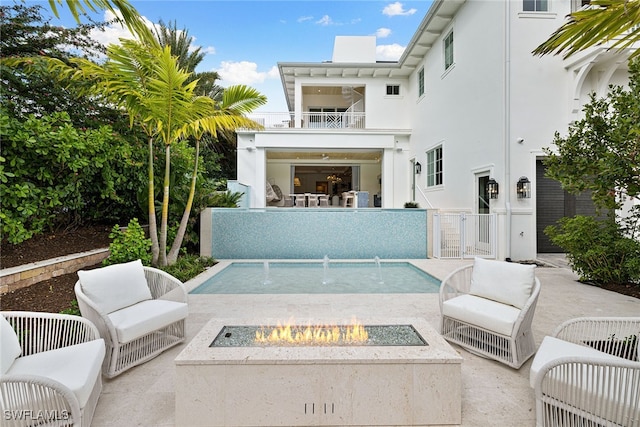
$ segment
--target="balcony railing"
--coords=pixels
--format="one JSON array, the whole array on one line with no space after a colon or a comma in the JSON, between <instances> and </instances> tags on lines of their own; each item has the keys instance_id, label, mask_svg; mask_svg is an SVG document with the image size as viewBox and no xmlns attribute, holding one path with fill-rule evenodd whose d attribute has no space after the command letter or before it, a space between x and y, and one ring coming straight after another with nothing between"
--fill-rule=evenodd
<instances>
[{"instance_id":1,"label":"balcony railing","mask_svg":"<svg viewBox=\"0 0 640 427\"><path fill-rule=\"evenodd\" d=\"M329 113L309 112L305 112L301 113L301 117L300 124L297 128L328 129L365 129L365 112L346 112ZM287 112L281 113L260 112L251 114L248 117L267 129L273 129L296 128L295 122L296 122L294 113Z\"/></svg>"}]
</instances>

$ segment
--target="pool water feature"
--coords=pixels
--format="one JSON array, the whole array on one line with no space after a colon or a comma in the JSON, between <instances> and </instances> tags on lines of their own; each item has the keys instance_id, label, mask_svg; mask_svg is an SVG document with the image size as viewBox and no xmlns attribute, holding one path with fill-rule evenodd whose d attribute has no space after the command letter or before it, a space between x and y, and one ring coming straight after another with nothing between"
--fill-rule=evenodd
<instances>
[{"instance_id":1,"label":"pool water feature","mask_svg":"<svg viewBox=\"0 0 640 427\"><path fill-rule=\"evenodd\" d=\"M233 262L189 293L196 294L336 294L357 293L376 294L399 293L438 293L441 281L407 262L383 262L378 259L366 262L329 261L326 257L318 262Z\"/></svg>"}]
</instances>

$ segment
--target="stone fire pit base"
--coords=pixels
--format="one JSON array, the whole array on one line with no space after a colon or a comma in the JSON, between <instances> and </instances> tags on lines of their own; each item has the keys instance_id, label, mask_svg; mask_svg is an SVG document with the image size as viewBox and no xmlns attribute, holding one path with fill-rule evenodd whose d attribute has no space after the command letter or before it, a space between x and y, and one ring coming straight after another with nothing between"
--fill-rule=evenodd
<instances>
[{"instance_id":1,"label":"stone fire pit base","mask_svg":"<svg viewBox=\"0 0 640 427\"><path fill-rule=\"evenodd\" d=\"M422 319L394 319L393 324L412 325L429 345L423 346L230 347L208 347L224 326L248 324L241 321L215 319L209 322L176 358L176 426L322 426L456 425L461 423L461 357ZM362 322L366 325L377 324L373 322ZM387 318L382 324L391 324Z\"/></svg>"}]
</instances>

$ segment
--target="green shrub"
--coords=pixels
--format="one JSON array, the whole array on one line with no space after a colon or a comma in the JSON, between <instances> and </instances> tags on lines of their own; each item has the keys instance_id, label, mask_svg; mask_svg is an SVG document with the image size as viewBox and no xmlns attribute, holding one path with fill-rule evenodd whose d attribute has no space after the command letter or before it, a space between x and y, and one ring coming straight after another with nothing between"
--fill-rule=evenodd
<instances>
[{"instance_id":1,"label":"green shrub","mask_svg":"<svg viewBox=\"0 0 640 427\"><path fill-rule=\"evenodd\" d=\"M116 224L113 228L109 236L113 240L109 246L110 256L102 262L104 266L108 265L132 261L140 259L144 265L151 265L151 255L150 251L151 245L151 240L145 236L145 232L140 225L136 217L128 222L127 228L123 230Z\"/></svg>"},{"instance_id":2,"label":"green shrub","mask_svg":"<svg viewBox=\"0 0 640 427\"><path fill-rule=\"evenodd\" d=\"M573 270L579 275L581 280L594 282L602 284L616 284L637 283L640 279L640 242L624 235L620 225L611 219L599 221L592 217L580 216L569 218L562 218L557 226L550 226L545 229L545 233L550 237L552 242L562 248L567 254L567 258Z\"/></svg>"},{"instance_id":3,"label":"green shrub","mask_svg":"<svg viewBox=\"0 0 640 427\"><path fill-rule=\"evenodd\" d=\"M0 199L4 208L0 211L0 233L9 243L18 244L44 231L90 221L111 219L115 216L128 219L132 217L134 192L145 179L144 169L140 168L139 154L141 149L136 149L109 126L102 126L97 129L76 129L66 113L56 113L40 117L30 116L24 119L18 119L7 115L5 109L0 109Z\"/></svg>"},{"instance_id":4,"label":"green shrub","mask_svg":"<svg viewBox=\"0 0 640 427\"><path fill-rule=\"evenodd\" d=\"M186 282L206 270L207 268L216 264L215 259L208 257L201 257L197 255L189 255L181 255L174 264L164 267L163 270L175 277L182 282Z\"/></svg>"}]
</instances>

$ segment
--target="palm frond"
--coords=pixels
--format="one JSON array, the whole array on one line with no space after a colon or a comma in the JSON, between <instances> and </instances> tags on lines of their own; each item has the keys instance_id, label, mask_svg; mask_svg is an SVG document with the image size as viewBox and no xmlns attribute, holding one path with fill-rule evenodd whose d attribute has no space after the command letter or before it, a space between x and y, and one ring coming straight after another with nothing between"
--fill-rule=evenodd
<instances>
[{"instance_id":1,"label":"palm frond","mask_svg":"<svg viewBox=\"0 0 640 427\"><path fill-rule=\"evenodd\" d=\"M574 12L568 17L568 21L557 30L543 43L532 52L536 55L557 54L564 53L564 59L593 46L610 43L610 49L622 49L631 48L636 43L640 42L640 0L593 0L588 8ZM640 51L636 50L631 54L631 58L635 57Z\"/></svg>"}]
</instances>

